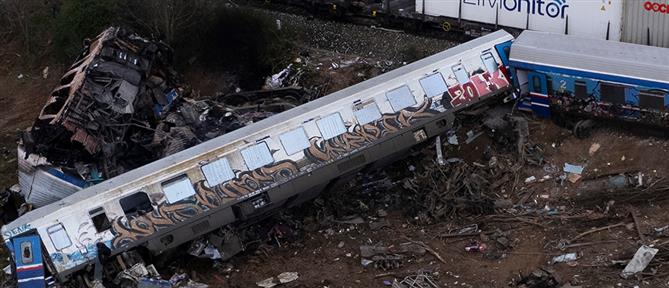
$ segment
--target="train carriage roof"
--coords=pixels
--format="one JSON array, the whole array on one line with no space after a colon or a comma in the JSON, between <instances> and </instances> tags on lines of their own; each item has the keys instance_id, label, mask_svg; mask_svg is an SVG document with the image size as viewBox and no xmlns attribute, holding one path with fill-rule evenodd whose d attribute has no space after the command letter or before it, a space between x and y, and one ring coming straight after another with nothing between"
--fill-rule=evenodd
<instances>
[{"instance_id":1,"label":"train carriage roof","mask_svg":"<svg viewBox=\"0 0 669 288\"><path fill-rule=\"evenodd\" d=\"M635 84L657 88L669 89L669 49L663 48L605 40L584 38L560 34L526 30L513 43L510 54L511 66L533 70L538 70L596 78L608 81Z\"/></svg>"},{"instance_id":2,"label":"train carriage roof","mask_svg":"<svg viewBox=\"0 0 669 288\"><path fill-rule=\"evenodd\" d=\"M354 97L361 97L363 93L379 93L398 86L420 73L433 70L441 62L465 53L481 53L477 48L491 49L493 45L512 40L512 36L503 30L500 30L489 34L412 63L310 102L223 135L161 159L155 161L80 191L58 201L29 212L1 228L3 232L40 219L60 213L67 213L69 205L76 205L82 209L89 209L98 203L77 203L85 201L95 201L105 202L111 199L119 198L120 194L136 188L138 182L147 183L153 177L168 173L176 175L184 171L177 172L173 171L175 167L184 162L196 160L198 156L235 142L260 132L266 133L270 129L292 119L301 117L305 114L341 108L330 104L351 97L351 105ZM96 195L95 200L88 199Z\"/></svg>"}]
</instances>

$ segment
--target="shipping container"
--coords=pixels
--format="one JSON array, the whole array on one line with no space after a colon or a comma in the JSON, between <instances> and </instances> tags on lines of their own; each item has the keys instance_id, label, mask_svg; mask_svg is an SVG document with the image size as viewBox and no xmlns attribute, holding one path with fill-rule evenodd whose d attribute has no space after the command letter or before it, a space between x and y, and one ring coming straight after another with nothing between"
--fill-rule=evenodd
<instances>
[{"instance_id":1,"label":"shipping container","mask_svg":"<svg viewBox=\"0 0 669 288\"><path fill-rule=\"evenodd\" d=\"M624 6L623 11L622 41L633 43L650 45L662 47L669 47L669 0L655 0L651 1L633 0L627 0Z\"/></svg>"},{"instance_id":2,"label":"shipping container","mask_svg":"<svg viewBox=\"0 0 669 288\"><path fill-rule=\"evenodd\" d=\"M460 20L499 25L499 26L559 33L602 39L620 40L620 36L623 5L622 0L484 0L416 0L416 12L432 16L443 16Z\"/></svg>"}]
</instances>

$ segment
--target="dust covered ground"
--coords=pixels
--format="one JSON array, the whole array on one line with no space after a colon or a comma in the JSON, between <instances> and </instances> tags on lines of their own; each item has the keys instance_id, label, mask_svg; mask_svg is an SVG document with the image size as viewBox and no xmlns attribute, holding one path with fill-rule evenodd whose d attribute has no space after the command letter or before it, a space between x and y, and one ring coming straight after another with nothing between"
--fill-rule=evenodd
<instances>
[{"instance_id":1,"label":"dust covered ground","mask_svg":"<svg viewBox=\"0 0 669 288\"><path fill-rule=\"evenodd\" d=\"M664 264L669 255L667 235L654 229L667 225L669 218L665 212L667 185L664 177L669 167L656 156L667 152L669 144L666 140L639 137L611 130L600 130L588 139L576 139L568 131L546 121L532 121L532 141L542 147L545 164L541 166L524 165L510 180L516 187L512 190L501 189L482 192L501 204L482 214L469 211L466 203L452 210L450 215L434 218L423 224L415 209L428 211L436 207L417 207L405 182L428 170L437 169L433 145L417 151L405 160L397 162L385 170L390 183L353 180L349 186L322 196L315 201L277 218L275 223L297 223L295 239L266 238L266 242L227 263L217 263L199 259L176 266L217 287L254 287L258 281L287 272L297 272L300 278L283 287L380 287L426 270L441 287L669 287L669 275ZM631 187L614 191L596 190L581 192L583 188L597 179L621 173L643 174L647 181L658 181L657 191L644 193ZM387 247L392 251L402 251L401 246L419 242L435 252L389 254L402 256L395 266L386 267L381 264L363 264L369 257L362 256L361 246ZM467 144L444 146L447 156L465 159L466 165L484 165L483 152L492 141L486 134ZM624 279L619 275L641 244L651 244L660 249L656 257L644 272ZM566 162L585 166L583 177L574 183L560 180L561 167ZM552 264L553 257L575 252L577 260ZM487 250L480 252L466 252L465 247L474 242L486 244ZM541 182L525 183L526 177L534 176L540 180L547 175L552 177ZM589 150L595 142L601 146L591 156ZM364 183L380 186L377 191ZM477 230L462 230L473 225ZM411 165L418 168L413 172L409 171ZM498 154L498 160L507 158Z\"/></svg>"},{"instance_id":2,"label":"dust covered ground","mask_svg":"<svg viewBox=\"0 0 669 288\"><path fill-rule=\"evenodd\" d=\"M363 171L339 188L312 201L259 224L259 241L248 245L245 252L226 262L197 258L181 254L159 271L168 278L177 271L187 273L191 278L214 287L259 287L256 283L284 272L297 272L298 278L279 287L389 287L393 281L422 273L442 287L669 287L669 269L663 266L669 261L669 230L661 229L669 224L665 206L669 197L668 166L663 156L669 151L669 141L611 129L598 129L588 139L577 139L569 131L548 121L521 114L528 122L532 149L524 159L513 148L482 127L482 117L460 117L456 131L459 145L449 144L446 135L440 140L447 164L438 165L434 140L412 150L409 156L380 170ZM321 95L342 89L415 59L454 46L451 42L274 12L265 12L281 21L284 29L292 29L302 40L294 65L302 70L291 79ZM64 68L56 64L27 68L20 67L15 49L5 45L1 50L0 103L5 109L0 118L1 147L0 168L1 184L6 187L16 182L16 129L25 129L38 114ZM194 68L186 71L185 79L204 96L235 88L225 76L203 72ZM660 250L644 271L624 279L619 275L637 249L645 243ZM620 174L632 177L642 175L643 183L629 183L620 189L592 186ZM566 179L562 167L566 163L584 166L581 179ZM576 260L554 263L553 257L576 252ZM481 135L466 144L468 131ZM46 78L42 73L46 66L50 67Z\"/></svg>"}]
</instances>

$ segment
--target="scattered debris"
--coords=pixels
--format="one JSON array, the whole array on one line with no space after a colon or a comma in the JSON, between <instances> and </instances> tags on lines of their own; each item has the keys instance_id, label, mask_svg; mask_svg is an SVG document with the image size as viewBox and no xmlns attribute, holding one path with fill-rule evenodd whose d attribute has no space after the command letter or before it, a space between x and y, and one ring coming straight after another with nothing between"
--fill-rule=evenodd
<instances>
[{"instance_id":1,"label":"scattered debris","mask_svg":"<svg viewBox=\"0 0 669 288\"><path fill-rule=\"evenodd\" d=\"M278 275L279 276L269 278L256 282L256 285L260 287L266 288L270 288L278 285L287 283L292 282L298 279L299 277L298 273L296 272L284 272Z\"/></svg>"},{"instance_id":2,"label":"scattered debris","mask_svg":"<svg viewBox=\"0 0 669 288\"><path fill-rule=\"evenodd\" d=\"M600 149L601 145L598 143L593 143L590 147L588 151L589 155L592 156Z\"/></svg>"},{"instance_id":3,"label":"scattered debris","mask_svg":"<svg viewBox=\"0 0 669 288\"><path fill-rule=\"evenodd\" d=\"M392 283L392 288L437 288L441 287L433 278L432 273L427 272L421 270L415 275L405 277L404 279L400 281L394 280Z\"/></svg>"},{"instance_id":4,"label":"scattered debris","mask_svg":"<svg viewBox=\"0 0 669 288\"><path fill-rule=\"evenodd\" d=\"M534 271L528 275L524 277L517 283L517 287L522 288L556 288L560 287L560 283L559 279L552 269L547 268L543 268Z\"/></svg>"},{"instance_id":5,"label":"scattered debris","mask_svg":"<svg viewBox=\"0 0 669 288\"><path fill-rule=\"evenodd\" d=\"M464 250L467 252L485 252L487 249L488 248L486 244L478 241L473 241L471 242L465 246Z\"/></svg>"},{"instance_id":6,"label":"scattered debris","mask_svg":"<svg viewBox=\"0 0 669 288\"><path fill-rule=\"evenodd\" d=\"M569 173L578 174L582 174L584 167L582 166L565 163L564 166L563 171Z\"/></svg>"},{"instance_id":7,"label":"scattered debris","mask_svg":"<svg viewBox=\"0 0 669 288\"><path fill-rule=\"evenodd\" d=\"M437 163L442 166L443 166L446 164L444 158L442 150L442 146L441 137L440 135L436 137L435 144L437 156Z\"/></svg>"},{"instance_id":8,"label":"scattered debris","mask_svg":"<svg viewBox=\"0 0 669 288\"><path fill-rule=\"evenodd\" d=\"M277 276L278 279L280 284L288 283L297 280L299 277L298 273L296 272L283 272Z\"/></svg>"},{"instance_id":9,"label":"scattered debris","mask_svg":"<svg viewBox=\"0 0 669 288\"><path fill-rule=\"evenodd\" d=\"M475 133L472 131L468 131L467 134L467 139L465 141L466 144L470 144L472 142L484 133L482 132Z\"/></svg>"},{"instance_id":10,"label":"scattered debris","mask_svg":"<svg viewBox=\"0 0 669 288\"><path fill-rule=\"evenodd\" d=\"M551 264L569 262L576 261L577 259L577 254L575 253L569 253L565 254L558 256L552 258Z\"/></svg>"},{"instance_id":11,"label":"scattered debris","mask_svg":"<svg viewBox=\"0 0 669 288\"><path fill-rule=\"evenodd\" d=\"M633 257L629 262L621 273L621 277L626 278L633 275L643 271L649 264L655 256L658 253L659 249L643 245L636 252Z\"/></svg>"}]
</instances>

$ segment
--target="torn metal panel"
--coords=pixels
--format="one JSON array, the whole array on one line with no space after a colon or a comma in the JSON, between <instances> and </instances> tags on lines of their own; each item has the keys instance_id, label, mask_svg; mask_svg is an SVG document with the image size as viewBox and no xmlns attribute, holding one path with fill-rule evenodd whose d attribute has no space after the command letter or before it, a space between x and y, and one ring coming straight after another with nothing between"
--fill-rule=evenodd
<instances>
[{"instance_id":1,"label":"torn metal panel","mask_svg":"<svg viewBox=\"0 0 669 288\"><path fill-rule=\"evenodd\" d=\"M73 177L67 177L64 173L49 165L36 165L40 160L38 156L33 156L27 159L24 157L18 157L18 162L19 168L18 175L21 196L23 195L26 201L37 206L43 206L61 199L83 189L81 181L71 181ZM19 148L19 156L25 155L20 146Z\"/></svg>"}]
</instances>

